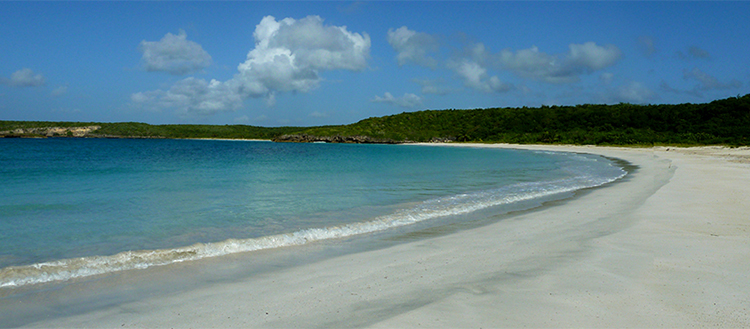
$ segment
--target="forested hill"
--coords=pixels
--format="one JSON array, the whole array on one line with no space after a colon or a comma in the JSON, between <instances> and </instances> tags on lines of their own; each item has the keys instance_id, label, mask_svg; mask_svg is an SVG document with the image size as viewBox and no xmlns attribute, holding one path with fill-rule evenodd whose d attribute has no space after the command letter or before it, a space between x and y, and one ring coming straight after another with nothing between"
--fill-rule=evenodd
<instances>
[{"instance_id":1,"label":"forested hill","mask_svg":"<svg viewBox=\"0 0 750 329\"><path fill-rule=\"evenodd\" d=\"M472 142L545 143L614 145L635 145L672 144L705 145L711 144L750 145L750 94L740 97L734 97L701 104L649 105L618 104L612 105L543 106L539 108L495 108L468 110L430 110L366 119L350 125L308 128L292 136L283 136L277 140L329 140L333 136L365 136L374 142L443 141L450 140Z\"/></svg>"},{"instance_id":2,"label":"forested hill","mask_svg":"<svg viewBox=\"0 0 750 329\"><path fill-rule=\"evenodd\" d=\"M42 136L152 138L218 138L273 139L277 141L311 142L316 141L368 143L391 143L445 141L476 142L590 144L605 145L651 145L655 144L686 145L750 145L750 94L740 97L734 97L701 104L651 105L622 104L612 105L543 106L539 108L495 108L468 110L428 110L366 119L350 125L313 127L260 127L241 125L152 125L141 123L107 123L0 121L0 137L37 137Z\"/></svg>"}]
</instances>

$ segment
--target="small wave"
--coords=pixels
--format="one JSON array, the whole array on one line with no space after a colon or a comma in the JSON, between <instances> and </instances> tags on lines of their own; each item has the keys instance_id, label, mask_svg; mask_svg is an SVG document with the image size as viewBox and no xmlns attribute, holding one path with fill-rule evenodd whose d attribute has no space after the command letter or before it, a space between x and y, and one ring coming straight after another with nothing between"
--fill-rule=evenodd
<instances>
[{"instance_id":1,"label":"small wave","mask_svg":"<svg viewBox=\"0 0 750 329\"><path fill-rule=\"evenodd\" d=\"M368 221L330 227L305 229L290 233L247 239L233 239L212 243L201 243L173 249L129 251L107 256L96 256L67 259L22 266L13 266L0 269L0 287L17 287L26 285L66 280L134 269L140 269L237 253L300 245L316 241L340 238L375 232L446 216L466 214L486 208L530 200L602 185L622 178L626 173L621 170L621 174L613 177L596 177L585 175L580 175L567 179L544 182L521 183L497 189L456 195L428 200L410 208L404 209Z\"/></svg>"}]
</instances>

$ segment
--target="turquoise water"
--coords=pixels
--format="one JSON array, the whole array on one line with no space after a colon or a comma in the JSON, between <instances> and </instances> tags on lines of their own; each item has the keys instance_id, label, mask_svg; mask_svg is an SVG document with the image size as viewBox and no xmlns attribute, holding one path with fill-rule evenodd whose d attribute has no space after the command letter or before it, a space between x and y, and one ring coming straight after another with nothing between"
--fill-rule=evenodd
<instances>
[{"instance_id":1,"label":"turquoise water","mask_svg":"<svg viewBox=\"0 0 750 329\"><path fill-rule=\"evenodd\" d=\"M625 172L609 160L595 156L550 152L399 145L299 144L241 141L90 139L0 139L0 287L12 287L141 268L253 250L281 247L394 229L408 225L482 210L605 184L624 176Z\"/></svg>"}]
</instances>

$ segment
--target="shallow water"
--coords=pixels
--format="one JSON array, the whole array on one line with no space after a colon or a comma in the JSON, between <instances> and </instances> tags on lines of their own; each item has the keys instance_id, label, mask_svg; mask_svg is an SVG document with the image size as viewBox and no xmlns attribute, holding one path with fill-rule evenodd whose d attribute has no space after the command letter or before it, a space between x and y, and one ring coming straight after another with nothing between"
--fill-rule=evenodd
<instances>
[{"instance_id":1,"label":"shallow water","mask_svg":"<svg viewBox=\"0 0 750 329\"><path fill-rule=\"evenodd\" d=\"M490 210L500 213L518 209L518 205L614 181L626 173L610 160L595 156L551 152L433 147L404 145L286 144L238 141L81 139L0 139L0 192L0 286L9 288L201 259L241 252L281 247L397 229L417 223L461 221L464 215Z\"/></svg>"}]
</instances>

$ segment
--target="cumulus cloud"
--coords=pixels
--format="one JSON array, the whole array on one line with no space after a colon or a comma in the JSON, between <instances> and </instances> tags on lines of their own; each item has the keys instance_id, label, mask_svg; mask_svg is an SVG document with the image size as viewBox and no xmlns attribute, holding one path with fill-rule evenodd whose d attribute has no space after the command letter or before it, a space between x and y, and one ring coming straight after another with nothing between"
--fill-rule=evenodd
<instances>
[{"instance_id":1,"label":"cumulus cloud","mask_svg":"<svg viewBox=\"0 0 750 329\"><path fill-rule=\"evenodd\" d=\"M482 43L477 43L464 50L461 58L453 59L447 62L446 67L451 70L459 77L463 80L465 86L481 92L490 93L500 93L509 91L515 88L513 85L502 82L497 75L490 75L488 68L496 65L496 56L490 53Z\"/></svg>"},{"instance_id":2,"label":"cumulus cloud","mask_svg":"<svg viewBox=\"0 0 750 329\"><path fill-rule=\"evenodd\" d=\"M290 62L295 66L301 68L328 70L338 69L355 70L364 70L369 55L370 39L368 35L348 32L346 26L324 26L322 17L316 16L311 16L298 20L287 18L278 22L271 16L266 16L257 27L254 36L256 40L256 48L248 56L248 60L268 59L279 54L289 57Z\"/></svg>"},{"instance_id":3,"label":"cumulus cloud","mask_svg":"<svg viewBox=\"0 0 750 329\"><path fill-rule=\"evenodd\" d=\"M441 79L436 80L424 79L413 79L412 81L420 85L421 87L421 92L424 94L428 94L443 95L450 94L451 90L442 86L443 82Z\"/></svg>"},{"instance_id":4,"label":"cumulus cloud","mask_svg":"<svg viewBox=\"0 0 750 329\"><path fill-rule=\"evenodd\" d=\"M0 83L1 82L10 86L17 87L33 87L42 86L46 84L46 80L41 74L35 73L29 68L24 68L13 73L10 78L4 78L0 79Z\"/></svg>"},{"instance_id":5,"label":"cumulus cloud","mask_svg":"<svg viewBox=\"0 0 750 329\"><path fill-rule=\"evenodd\" d=\"M306 92L317 87L321 79L318 74L320 71L341 69L345 70L360 71L366 68L370 45L369 35L348 32L346 27L324 26L323 19L317 16L309 16L300 20L287 18L277 22L273 16L266 16L258 26L254 34L257 47L248 53L247 60L238 66L239 72L235 79L249 96L256 97L279 91L293 91Z\"/></svg>"},{"instance_id":6,"label":"cumulus cloud","mask_svg":"<svg viewBox=\"0 0 750 329\"><path fill-rule=\"evenodd\" d=\"M243 95L239 92L237 87L232 83L225 83L215 80L208 82L202 79L198 79L190 77L177 82L167 91L159 90L135 93L131 95L131 101L136 104L139 104L151 109L158 110L165 108L174 108L183 114L192 114L207 115L225 111L234 111L242 105Z\"/></svg>"},{"instance_id":7,"label":"cumulus cloud","mask_svg":"<svg viewBox=\"0 0 750 329\"><path fill-rule=\"evenodd\" d=\"M273 16L265 16L256 27L254 34L255 48L249 51L245 62L238 64L238 71L232 79L223 82L215 80L208 82L201 79L189 78L182 80L166 91L161 90L132 94L131 101L138 105L154 108L175 108L189 114L210 114L225 111L233 111L240 107L244 99L265 97L270 105L274 103L276 92L307 92L318 87L321 80L319 72L329 70L343 70L360 71L366 68L369 56L370 38L366 33L350 33L345 26L329 26L323 24L323 19L317 16L311 16L298 20L288 18L278 21Z\"/></svg>"},{"instance_id":8,"label":"cumulus cloud","mask_svg":"<svg viewBox=\"0 0 750 329\"><path fill-rule=\"evenodd\" d=\"M371 101L381 103L386 103L406 108L414 108L418 107L422 105L422 98L414 94L406 93L401 97L395 98L390 92L386 92L383 97L377 96Z\"/></svg>"},{"instance_id":9,"label":"cumulus cloud","mask_svg":"<svg viewBox=\"0 0 750 329\"><path fill-rule=\"evenodd\" d=\"M630 82L630 83L619 87L613 96L615 101L620 102L639 104L644 104L649 102L658 98L657 94L649 88L638 82Z\"/></svg>"},{"instance_id":10,"label":"cumulus cloud","mask_svg":"<svg viewBox=\"0 0 750 329\"><path fill-rule=\"evenodd\" d=\"M397 60L400 66L408 63L412 63L433 68L437 65L437 60L429 56L428 53L438 51L439 45L438 39L431 35L425 33L409 30L405 25L397 29L389 29L387 39L388 43L397 51Z\"/></svg>"},{"instance_id":11,"label":"cumulus cloud","mask_svg":"<svg viewBox=\"0 0 750 329\"><path fill-rule=\"evenodd\" d=\"M579 71L583 71L587 72L600 70L610 66L617 62L621 58L622 54L620 50L613 45L601 46L596 45L594 42L589 42L582 44L570 44L567 56L567 65L572 67L570 69L575 72Z\"/></svg>"},{"instance_id":12,"label":"cumulus cloud","mask_svg":"<svg viewBox=\"0 0 750 329\"><path fill-rule=\"evenodd\" d=\"M454 71L464 82L466 86L479 91L489 93L499 93L509 91L513 89L512 85L501 82L499 78L496 75L490 76L486 68L478 62L470 59L465 59L461 60L448 62L448 67Z\"/></svg>"},{"instance_id":13,"label":"cumulus cloud","mask_svg":"<svg viewBox=\"0 0 750 329\"><path fill-rule=\"evenodd\" d=\"M159 41L147 41L143 40L139 45L139 51L143 54L142 59L144 67L147 71L151 71L165 72L174 75L182 75L199 71L211 64L212 59L210 55L204 50L200 44L187 40L187 36L185 30L180 30L178 36L168 33Z\"/></svg>"},{"instance_id":14,"label":"cumulus cloud","mask_svg":"<svg viewBox=\"0 0 750 329\"><path fill-rule=\"evenodd\" d=\"M570 44L568 50L565 54L551 55L540 51L536 46L514 52L510 50L503 50L499 55L499 61L502 66L522 77L552 83L563 83L579 81L581 74L588 74L614 65L622 57L622 53L615 45L599 46L592 42L581 44Z\"/></svg>"}]
</instances>

